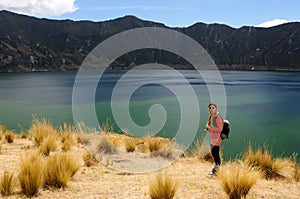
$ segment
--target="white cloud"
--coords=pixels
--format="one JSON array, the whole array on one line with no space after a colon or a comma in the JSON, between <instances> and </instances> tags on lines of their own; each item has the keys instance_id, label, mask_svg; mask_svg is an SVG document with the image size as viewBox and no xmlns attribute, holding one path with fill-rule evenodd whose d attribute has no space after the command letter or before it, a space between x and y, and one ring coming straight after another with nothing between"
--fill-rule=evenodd
<instances>
[{"instance_id":1,"label":"white cloud","mask_svg":"<svg viewBox=\"0 0 300 199\"><path fill-rule=\"evenodd\" d=\"M23 14L38 16L57 16L61 15L65 13L68 13L76 11L78 9L75 5L75 0L0 0L0 10L7 10L18 13Z\"/></svg>"},{"instance_id":2,"label":"white cloud","mask_svg":"<svg viewBox=\"0 0 300 199\"><path fill-rule=\"evenodd\" d=\"M262 24L255 25L255 27L262 27L266 28L275 26L290 22L292 22L284 19L275 19L270 21L269 21L261 23Z\"/></svg>"}]
</instances>

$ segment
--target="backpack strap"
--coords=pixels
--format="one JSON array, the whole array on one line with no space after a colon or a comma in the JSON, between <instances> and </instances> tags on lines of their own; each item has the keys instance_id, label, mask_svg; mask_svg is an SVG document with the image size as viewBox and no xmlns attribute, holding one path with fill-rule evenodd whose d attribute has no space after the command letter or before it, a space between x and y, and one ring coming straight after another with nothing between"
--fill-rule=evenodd
<instances>
[{"instance_id":1,"label":"backpack strap","mask_svg":"<svg viewBox=\"0 0 300 199\"><path fill-rule=\"evenodd\" d=\"M217 124L216 120L219 116L221 118L222 122L223 125L223 119L219 113L218 115L217 115L214 117L212 123L213 121L213 126L217 126Z\"/></svg>"}]
</instances>

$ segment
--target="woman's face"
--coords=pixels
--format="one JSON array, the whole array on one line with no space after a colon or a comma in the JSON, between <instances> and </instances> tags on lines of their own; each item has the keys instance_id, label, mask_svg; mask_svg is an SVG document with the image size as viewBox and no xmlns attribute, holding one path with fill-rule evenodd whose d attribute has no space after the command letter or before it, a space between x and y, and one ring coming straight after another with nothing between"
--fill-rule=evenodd
<instances>
[{"instance_id":1,"label":"woman's face","mask_svg":"<svg viewBox=\"0 0 300 199\"><path fill-rule=\"evenodd\" d=\"M209 113L213 115L217 113L217 108L213 105L211 105L207 108L209 108Z\"/></svg>"}]
</instances>

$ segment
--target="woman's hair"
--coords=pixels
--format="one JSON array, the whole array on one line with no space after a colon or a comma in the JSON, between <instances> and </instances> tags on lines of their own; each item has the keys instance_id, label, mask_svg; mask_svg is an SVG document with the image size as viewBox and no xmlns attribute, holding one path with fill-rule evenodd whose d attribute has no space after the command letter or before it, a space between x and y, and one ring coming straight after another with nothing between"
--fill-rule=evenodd
<instances>
[{"instance_id":1,"label":"woman's hair","mask_svg":"<svg viewBox=\"0 0 300 199\"><path fill-rule=\"evenodd\" d=\"M209 108L212 104L216 109L217 107L217 105L216 104L211 102L211 104L210 102L208 106Z\"/></svg>"},{"instance_id":2,"label":"woman's hair","mask_svg":"<svg viewBox=\"0 0 300 199\"><path fill-rule=\"evenodd\" d=\"M208 121L208 125L211 125L212 121L212 119L213 119L211 115L210 114ZM212 106L211 105L215 107L217 110L217 105L216 104L211 102L212 103L209 103L208 107Z\"/></svg>"}]
</instances>

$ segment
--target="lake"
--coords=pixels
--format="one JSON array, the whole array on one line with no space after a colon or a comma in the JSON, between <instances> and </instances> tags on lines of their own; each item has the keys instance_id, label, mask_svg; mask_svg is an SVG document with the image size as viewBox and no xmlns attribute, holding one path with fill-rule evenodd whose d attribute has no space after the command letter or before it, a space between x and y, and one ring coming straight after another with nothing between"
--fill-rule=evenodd
<instances>
[{"instance_id":1,"label":"lake","mask_svg":"<svg viewBox=\"0 0 300 199\"><path fill-rule=\"evenodd\" d=\"M252 71L221 71L227 99L226 117L231 123L231 130L230 139L223 142L223 155L225 159L235 158L239 153L245 149L249 140L261 146L266 142L275 156L290 155L294 152L300 153L300 106L300 72L274 72ZM0 73L0 123L17 132L28 129L31 123L33 115L50 119L56 127L65 122L73 123L72 104L72 91L76 75L75 71L69 72L47 72L25 73ZM138 126L146 126L151 120L149 113L149 108L156 104L162 104L167 115L166 122L158 134L167 137L172 137L180 125L181 117L180 100L176 99L176 95L165 86L160 86L159 81L166 85L171 85L180 90L184 91L186 85L174 75L158 76L154 84L146 84L136 89L130 99L129 108L132 119ZM122 77L123 71L106 72L102 77L95 95L95 103L97 118L101 125L107 118L114 119L111 109L111 101L112 93L117 81ZM180 71L189 82L194 90L199 103L200 119L196 137L206 134L203 130L208 117L207 105L211 101L206 82L193 71L185 70ZM120 85L119 89L126 91L126 88L143 81L144 77L132 75L127 83ZM186 115L184 120L191 123L187 126L194 126L194 114ZM114 123L115 132L121 132L120 128L128 128L124 124L120 127ZM116 106L123 104L125 99L119 98ZM122 116L123 111L119 111L118 115ZM150 134L154 132L143 132L143 134ZM81 105L84 109L84 101Z\"/></svg>"}]
</instances>

